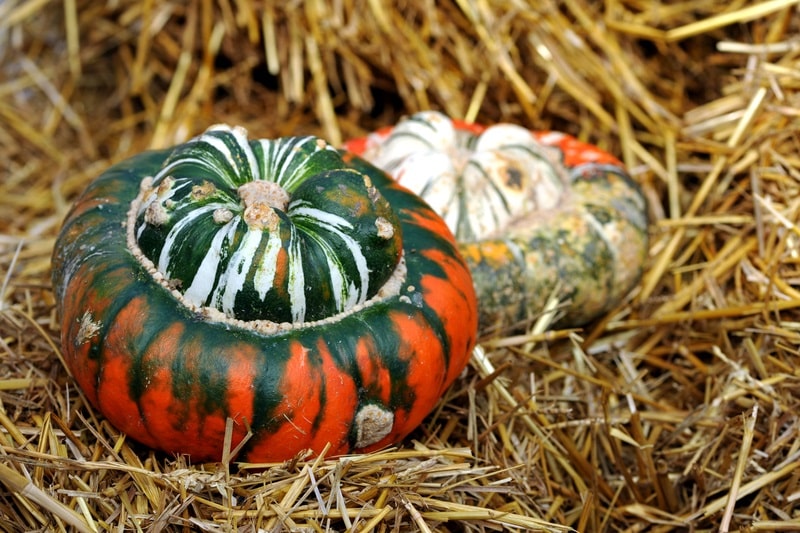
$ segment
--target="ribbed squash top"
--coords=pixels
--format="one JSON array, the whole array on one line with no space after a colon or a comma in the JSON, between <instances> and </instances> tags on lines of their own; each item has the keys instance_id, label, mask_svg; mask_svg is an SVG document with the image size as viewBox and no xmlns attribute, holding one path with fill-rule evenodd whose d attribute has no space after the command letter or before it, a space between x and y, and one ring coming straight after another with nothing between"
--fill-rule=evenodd
<instances>
[{"instance_id":1,"label":"ribbed squash top","mask_svg":"<svg viewBox=\"0 0 800 533\"><path fill-rule=\"evenodd\" d=\"M313 136L250 141L243 129L217 125L175 149L155 176L144 179L134 214L133 235L139 248L171 289L178 290L189 305L215 308L231 318L297 324L324 319L349 310L373 297L392 275L400 260L403 239L396 214L367 176L347 166L335 148Z\"/></svg>"},{"instance_id":2,"label":"ribbed squash top","mask_svg":"<svg viewBox=\"0 0 800 533\"><path fill-rule=\"evenodd\" d=\"M368 146L364 158L394 176L398 182L424 198L445 221L461 243L502 236L508 226L520 217L532 212L541 212L562 205L569 193L569 177L560 164L558 151L536 141L529 130L513 124L498 124L481 131L459 128L446 116L438 112L428 111L415 114L397 124L385 139Z\"/></svg>"}]
</instances>

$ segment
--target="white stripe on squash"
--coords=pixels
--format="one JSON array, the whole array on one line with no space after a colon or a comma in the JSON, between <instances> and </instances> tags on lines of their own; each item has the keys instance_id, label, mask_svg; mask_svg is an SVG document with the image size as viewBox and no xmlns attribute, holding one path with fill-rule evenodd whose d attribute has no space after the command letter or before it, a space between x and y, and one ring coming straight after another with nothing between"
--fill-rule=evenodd
<instances>
[{"instance_id":1,"label":"white stripe on squash","mask_svg":"<svg viewBox=\"0 0 800 533\"><path fill-rule=\"evenodd\" d=\"M286 214L306 230L299 231L294 223L289 225L290 236L287 244L281 241L280 231L269 232L247 229L221 272L224 246L231 246L237 230L241 230L241 215L237 214L218 228L184 295L187 301L198 306L209 305L219 309L228 316L233 316L237 298L242 292L251 273L255 292L262 301L274 287L280 250L286 245L287 259L287 286L292 322L304 323L307 308L302 239L311 239L320 246L326 258L326 273L330 281L336 312L341 312L366 301L369 287L369 270L364 252L356 240L344 231L353 229L353 225L340 216L315 208L307 202L298 201L289 206ZM337 151L334 147L312 136L295 138L293 142L266 140L259 140L255 150L243 129L214 126L191 142L162 168L153 180L156 185L183 166L195 165L220 177L233 190L243 182L266 177L290 191L300 182L310 154L304 152L310 143L314 144L311 154L324 150ZM157 268L168 278L172 277L176 247L187 237L185 232L203 217L211 217L220 208L239 214L241 207L233 194L228 202L211 202L183 214L167 234L157 262ZM333 245L315 233L315 227L343 241L358 271L358 280L353 280L336 254ZM142 203L140 214L154 202L162 203L174 197L179 189L194 184L194 179L181 175L169 190L151 193ZM177 211L193 200L188 193L170 208ZM254 256L267 238L259 264L253 264ZM137 228L137 238L143 233L146 223ZM255 152L259 149L264 152L262 158Z\"/></svg>"}]
</instances>

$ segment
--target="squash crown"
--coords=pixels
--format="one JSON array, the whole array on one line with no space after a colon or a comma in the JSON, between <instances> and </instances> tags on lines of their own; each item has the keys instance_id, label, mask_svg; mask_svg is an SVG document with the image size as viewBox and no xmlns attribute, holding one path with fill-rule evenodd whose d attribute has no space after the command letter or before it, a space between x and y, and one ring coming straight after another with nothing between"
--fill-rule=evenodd
<instances>
[{"instance_id":1,"label":"squash crown","mask_svg":"<svg viewBox=\"0 0 800 533\"><path fill-rule=\"evenodd\" d=\"M133 238L132 248L151 262L169 288L179 291L190 306L215 308L231 319L297 323L320 320L351 309L373 297L391 277L401 258L402 238L398 218L387 201L372 184L368 176L349 167L336 149L321 139L311 136L249 141L243 128L219 125L173 150L156 175L142 180L140 194L133 203L129 217Z\"/></svg>"},{"instance_id":2,"label":"squash crown","mask_svg":"<svg viewBox=\"0 0 800 533\"><path fill-rule=\"evenodd\" d=\"M445 220L460 242L470 242L501 236L506 227L527 214L562 207L569 199L569 177L562 167L559 151L537 141L528 129L512 124L499 124L486 128L462 128L440 112L426 111L414 115L396 125L385 139L369 144L364 155L367 160L392 175L403 185L424 198Z\"/></svg>"}]
</instances>

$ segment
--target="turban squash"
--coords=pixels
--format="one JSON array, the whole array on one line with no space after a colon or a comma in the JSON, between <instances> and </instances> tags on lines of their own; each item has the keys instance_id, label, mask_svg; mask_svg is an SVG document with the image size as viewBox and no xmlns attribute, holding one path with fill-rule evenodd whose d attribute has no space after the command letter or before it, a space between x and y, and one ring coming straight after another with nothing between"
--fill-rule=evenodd
<instances>
[{"instance_id":1,"label":"turban squash","mask_svg":"<svg viewBox=\"0 0 800 533\"><path fill-rule=\"evenodd\" d=\"M469 265L478 297L481 329L486 331L495 326L507 327L536 317L551 294L568 303L559 322L562 326L583 324L616 307L640 279L648 247L648 227L646 201L639 186L630 177L620 161L604 151L560 132L532 131L513 124L497 124L489 127L452 120L438 112L428 111L413 115L395 125L347 142L345 148L391 174L402 185L421 195L446 221L459 242L461 252Z\"/></svg>"},{"instance_id":2,"label":"turban squash","mask_svg":"<svg viewBox=\"0 0 800 533\"><path fill-rule=\"evenodd\" d=\"M145 152L113 166L91 183L70 211L54 246L52 278L62 322L62 348L65 360L89 401L126 435L156 449L189 455L196 461L221 459L224 451L227 420L233 420L231 448L240 448L239 459L254 462L284 460L308 449L318 453L330 443L330 454L373 450L398 441L419 424L463 368L476 341L477 304L469 272L445 223L420 199L378 169L312 136L250 141L243 129L217 126L172 150Z\"/></svg>"}]
</instances>

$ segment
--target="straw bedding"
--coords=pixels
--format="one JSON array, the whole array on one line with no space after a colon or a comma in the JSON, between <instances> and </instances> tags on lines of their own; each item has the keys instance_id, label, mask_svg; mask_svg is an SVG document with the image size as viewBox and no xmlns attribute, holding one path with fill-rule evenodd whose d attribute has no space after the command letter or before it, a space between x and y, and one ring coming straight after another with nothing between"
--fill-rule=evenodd
<instances>
[{"instance_id":1,"label":"straw bedding","mask_svg":"<svg viewBox=\"0 0 800 533\"><path fill-rule=\"evenodd\" d=\"M800 9L794 0L609 0L399 2L348 0L276 3L251 0L162 1L8 0L0 4L0 481L0 526L3 530L146 531L493 531L502 529L564 531L800 531L800 313L800 200ZM469 367L423 426L397 448L365 456L300 458L281 465L191 464L186 458L161 456L128 441L88 407L59 358L58 319L49 282L50 254L59 225L75 195L110 164L144 149L175 144L218 122L242 124L256 137L315 132L335 143L429 107L485 124L508 120L536 129L560 129L619 155L649 197L652 243L643 282L617 310L581 330L553 330L544 318L521 332L486 336Z\"/></svg>"}]
</instances>

